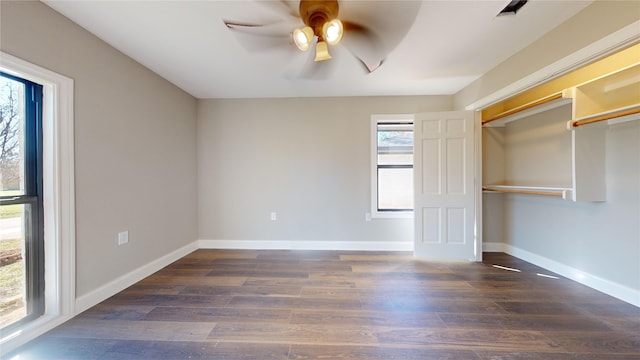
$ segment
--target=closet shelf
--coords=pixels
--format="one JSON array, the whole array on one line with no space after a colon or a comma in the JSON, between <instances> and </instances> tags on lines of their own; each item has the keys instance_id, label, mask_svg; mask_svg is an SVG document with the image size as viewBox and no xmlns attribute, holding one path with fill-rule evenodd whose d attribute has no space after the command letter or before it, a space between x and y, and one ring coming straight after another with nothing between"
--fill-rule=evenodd
<instances>
[{"instance_id":1,"label":"closet shelf","mask_svg":"<svg viewBox=\"0 0 640 360\"><path fill-rule=\"evenodd\" d=\"M549 110L571 103L572 99L564 96L562 91L551 95L501 113L482 121L482 127L503 127L508 123L517 120L542 112Z\"/></svg>"},{"instance_id":2,"label":"closet shelf","mask_svg":"<svg viewBox=\"0 0 640 360\"><path fill-rule=\"evenodd\" d=\"M482 189L487 192L512 193L534 195L551 196L560 197L564 199L569 199L570 197L571 188L549 187L522 186L502 185L485 185Z\"/></svg>"},{"instance_id":3,"label":"closet shelf","mask_svg":"<svg viewBox=\"0 0 640 360\"><path fill-rule=\"evenodd\" d=\"M483 191L497 193L515 193L561 197L568 200L584 202L606 202L606 133L607 125L640 120L640 43L570 73L492 105L482 110L482 128L502 127L514 120L530 121L524 126L513 126L504 130L488 130L487 140L492 144L491 150L503 155L504 167L496 166L493 174L487 176L488 181L497 185L483 185ZM515 140L521 131L537 131L542 134L548 133L554 135L547 140L557 147L535 146L528 143L519 143ZM562 178L550 184L559 184L570 187L548 187L501 185L510 182L506 179L527 179L520 183L547 184L546 174L564 168ZM552 122L566 123L568 131L563 134L560 127L544 128L539 126ZM533 161L540 171L529 171L526 167L526 161ZM556 157L555 149L562 149L562 155L569 155L565 151L570 151L570 163L569 156ZM543 161L549 161L551 165L546 165ZM570 103L571 113L567 111Z\"/></svg>"},{"instance_id":4,"label":"closet shelf","mask_svg":"<svg viewBox=\"0 0 640 360\"><path fill-rule=\"evenodd\" d=\"M571 121L571 126L576 127L602 121L606 121L616 119L633 115L640 114L640 105L634 105L626 108L618 109L614 111L607 111L589 116L582 117L582 118Z\"/></svg>"},{"instance_id":5,"label":"closet shelf","mask_svg":"<svg viewBox=\"0 0 640 360\"><path fill-rule=\"evenodd\" d=\"M624 67L577 85L571 86L538 99L482 119L482 127L502 127L509 122L524 118L572 102L572 118L569 124L571 128L602 121L610 120L640 114L640 62L636 62Z\"/></svg>"},{"instance_id":6,"label":"closet shelf","mask_svg":"<svg viewBox=\"0 0 640 360\"><path fill-rule=\"evenodd\" d=\"M637 63L578 85L568 90L566 96L574 98L573 119L573 127L595 122L608 120L616 117L630 115L640 112L640 62Z\"/></svg>"}]
</instances>

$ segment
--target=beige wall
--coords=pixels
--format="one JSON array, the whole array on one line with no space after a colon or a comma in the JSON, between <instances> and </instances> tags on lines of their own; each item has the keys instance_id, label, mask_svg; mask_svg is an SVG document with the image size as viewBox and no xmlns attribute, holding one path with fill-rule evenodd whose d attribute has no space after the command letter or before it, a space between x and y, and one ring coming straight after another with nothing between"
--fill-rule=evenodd
<instances>
[{"instance_id":1,"label":"beige wall","mask_svg":"<svg viewBox=\"0 0 640 360\"><path fill-rule=\"evenodd\" d=\"M0 44L2 51L74 79L76 220L77 296L82 296L144 265L196 240L196 100L190 96L41 3L33 1L1 1ZM117 246L117 232L129 229L129 245Z\"/></svg>"},{"instance_id":2,"label":"beige wall","mask_svg":"<svg viewBox=\"0 0 640 360\"><path fill-rule=\"evenodd\" d=\"M370 222L365 222L365 213L370 211L370 115L376 113L409 113L451 110L451 96L425 96L421 97L386 97L238 100L199 100L198 107L199 237L205 240L245 240L411 242L413 238L413 222L406 219L375 219ZM270 221L271 211L278 212L278 221Z\"/></svg>"},{"instance_id":3,"label":"beige wall","mask_svg":"<svg viewBox=\"0 0 640 360\"><path fill-rule=\"evenodd\" d=\"M640 291L640 120L610 126L606 131L606 202L575 202L524 195L504 196L502 229L504 242L515 247L569 266L602 279ZM553 129L546 129L549 133L553 136ZM490 211L484 217L492 217Z\"/></svg>"}]
</instances>

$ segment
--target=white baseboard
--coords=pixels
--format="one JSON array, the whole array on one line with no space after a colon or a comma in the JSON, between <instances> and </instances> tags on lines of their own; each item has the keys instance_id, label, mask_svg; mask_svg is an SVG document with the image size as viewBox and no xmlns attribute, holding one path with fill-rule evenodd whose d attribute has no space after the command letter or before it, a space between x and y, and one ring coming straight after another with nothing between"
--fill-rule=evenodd
<instances>
[{"instance_id":1,"label":"white baseboard","mask_svg":"<svg viewBox=\"0 0 640 360\"><path fill-rule=\"evenodd\" d=\"M505 244L501 243L483 243L482 248L483 248L483 252L506 252L505 249Z\"/></svg>"},{"instance_id":2,"label":"white baseboard","mask_svg":"<svg viewBox=\"0 0 640 360\"><path fill-rule=\"evenodd\" d=\"M172 263L192 252L198 249L198 242L193 242L145 265L116 279L93 291L76 299L75 309L75 313L78 314L101 302L119 292Z\"/></svg>"},{"instance_id":3,"label":"white baseboard","mask_svg":"<svg viewBox=\"0 0 640 360\"><path fill-rule=\"evenodd\" d=\"M640 308L640 291L628 287L599 277L579 270L572 267L522 249L506 244L500 244L506 253L523 260L553 272L567 278L636 306Z\"/></svg>"},{"instance_id":4,"label":"white baseboard","mask_svg":"<svg viewBox=\"0 0 640 360\"><path fill-rule=\"evenodd\" d=\"M412 242L387 242L343 241L280 241L266 240L262 241L258 240L198 240L198 247L204 249L236 249L259 250L331 250L354 251L413 251L414 246Z\"/></svg>"}]
</instances>

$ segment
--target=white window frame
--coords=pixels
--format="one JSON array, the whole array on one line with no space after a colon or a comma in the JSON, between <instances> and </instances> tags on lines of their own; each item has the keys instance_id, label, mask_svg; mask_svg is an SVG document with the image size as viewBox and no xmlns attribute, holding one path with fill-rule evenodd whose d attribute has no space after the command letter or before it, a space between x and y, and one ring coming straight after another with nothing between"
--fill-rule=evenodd
<instances>
[{"instance_id":1,"label":"white window frame","mask_svg":"<svg viewBox=\"0 0 640 360\"><path fill-rule=\"evenodd\" d=\"M8 54L0 51L0 71L43 85L43 192L45 255L45 310L42 316L25 324L0 338L0 357L69 319L75 314L75 205L74 164L74 128L73 101L74 85L71 79Z\"/></svg>"},{"instance_id":2,"label":"white window frame","mask_svg":"<svg viewBox=\"0 0 640 360\"><path fill-rule=\"evenodd\" d=\"M370 147L371 161L370 165L371 171L371 214L370 212L372 218L393 218L402 219L413 218L414 210L402 211L378 211L378 180L377 172L378 160L377 137L377 127L378 123L389 122L409 122L413 123L415 117L414 114L371 114L370 139L371 149Z\"/></svg>"}]
</instances>

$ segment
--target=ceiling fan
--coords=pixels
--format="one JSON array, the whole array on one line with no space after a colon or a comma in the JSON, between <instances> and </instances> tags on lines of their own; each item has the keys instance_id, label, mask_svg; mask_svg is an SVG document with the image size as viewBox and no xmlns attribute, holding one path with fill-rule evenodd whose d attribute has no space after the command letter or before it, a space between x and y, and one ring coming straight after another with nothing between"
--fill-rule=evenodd
<instances>
[{"instance_id":1,"label":"ceiling fan","mask_svg":"<svg viewBox=\"0 0 640 360\"><path fill-rule=\"evenodd\" d=\"M281 14L283 20L264 24L246 23L224 20L225 24L229 29L254 36L254 40L264 48L270 46L296 48L304 52L314 49L314 62L321 62L331 59L330 47L340 45L345 47L364 67L367 73L371 73L381 66L389 53L404 37L415 20L421 1L379 1L364 1L312 0L300 0L297 10L292 1L280 0L276 1L262 1L258 3L271 7ZM264 42L265 38L287 39L286 41L274 42Z\"/></svg>"}]
</instances>

